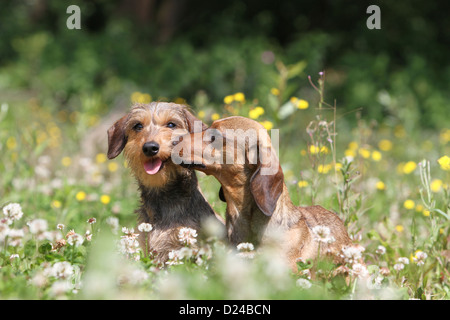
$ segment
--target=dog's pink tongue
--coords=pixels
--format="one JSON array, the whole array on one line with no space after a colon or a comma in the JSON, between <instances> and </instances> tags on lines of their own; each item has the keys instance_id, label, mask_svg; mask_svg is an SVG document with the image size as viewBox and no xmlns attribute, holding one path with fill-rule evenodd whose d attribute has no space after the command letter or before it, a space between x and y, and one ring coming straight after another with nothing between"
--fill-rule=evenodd
<instances>
[{"instance_id":1,"label":"dog's pink tongue","mask_svg":"<svg viewBox=\"0 0 450 320\"><path fill-rule=\"evenodd\" d=\"M162 163L161 159L157 158L150 160L144 163L144 168L146 172L146 173L151 175L156 174L159 170L162 164Z\"/></svg>"}]
</instances>

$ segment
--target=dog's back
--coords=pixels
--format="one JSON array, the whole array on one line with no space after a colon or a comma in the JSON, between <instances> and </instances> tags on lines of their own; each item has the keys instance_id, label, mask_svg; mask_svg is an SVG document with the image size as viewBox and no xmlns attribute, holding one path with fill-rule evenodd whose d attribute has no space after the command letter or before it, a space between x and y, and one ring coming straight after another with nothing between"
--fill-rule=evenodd
<instances>
[{"instance_id":1,"label":"dog's back","mask_svg":"<svg viewBox=\"0 0 450 320\"><path fill-rule=\"evenodd\" d=\"M335 263L343 263L341 255L343 247L344 248L353 244L342 221L336 214L320 206L319 205L304 207L296 207L301 217L297 224L288 231L286 250L289 262L292 268L295 268L296 258L300 258L305 261L309 259L316 259L319 253L320 246L320 257L331 257ZM314 233L318 230L314 228L321 228L329 230L329 234L322 238Z\"/></svg>"}]
</instances>

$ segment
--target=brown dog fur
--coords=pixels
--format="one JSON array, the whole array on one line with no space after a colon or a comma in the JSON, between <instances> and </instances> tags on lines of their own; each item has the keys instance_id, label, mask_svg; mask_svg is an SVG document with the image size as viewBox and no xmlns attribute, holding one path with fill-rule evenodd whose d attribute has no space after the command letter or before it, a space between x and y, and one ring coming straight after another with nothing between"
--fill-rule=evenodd
<instances>
[{"instance_id":1,"label":"brown dog fur","mask_svg":"<svg viewBox=\"0 0 450 320\"><path fill-rule=\"evenodd\" d=\"M317 226L325 226L330 229L334 242L320 244L321 255L331 254L336 262L341 262L340 251L346 246L353 245L343 223L336 214L320 206L298 207L293 204L284 181L284 176L277 157L271 146L270 137L262 125L255 121L247 118L234 116L215 121L209 129L215 129L215 141L218 134L223 140L223 152L214 156L223 157L221 163L206 163L203 157L205 149L212 143L211 138L205 136L210 130L203 131L201 148L193 148L195 138L199 133L187 135L183 137L177 148L185 166L194 168L217 178L222 187L221 192L227 203L226 214L226 227L229 240L231 244L236 245L243 242L250 242L256 245L272 243L274 238L281 246L281 251L286 258L291 268L296 271L296 262L299 257L304 260L317 258L319 247L319 242L314 240L313 228ZM249 162L249 144L242 145L237 144L235 137L230 138L227 134L227 129L242 130L252 129L263 133L258 136L258 150L262 156L271 159L262 159L258 158L258 162L253 164ZM260 170L270 162L275 165L275 173L270 175L262 175ZM245 163L237 164L238 154L245 155ZM226 164L226 157L234 157L234 164ZM230 155L226 144L231 144L235 152ZM186 150L187 154L182 153Z\"/></svg>"},{"instance_id":2,"label":"brown dog fur","mask_svg":"<svg viewBox=\"0 0 450 320\"><path fill-rule=\"evenodd\" d=\"M187 169L174 164L171 159L172 141L173 136L194 132L194 122L202 123L190 113L186 106L172 103L158 102L147 104L140 104L134 105L129 113L118 120L108 131L108 158L112 159L118 156L123 150L131 170L137 181L141 196L141 206L136 212L138 216L138 224L145 222L152 224L153 228L146 239L144 232L139 235L139 241L142 249L146 248L155 255L162 264L166 262L170 251L180 249L183 245L178 238L179 228L187 227L197 230L199 235L202 221L209 217L214 217L215 213L204 198L198 186L197 178L193 169ZM155 155L146 155L143 148L145 143L155 143L160 147ZM149 174L146 170L146 165L158 162L160 166L156 173Z\"/></svg>"}]
</instances>

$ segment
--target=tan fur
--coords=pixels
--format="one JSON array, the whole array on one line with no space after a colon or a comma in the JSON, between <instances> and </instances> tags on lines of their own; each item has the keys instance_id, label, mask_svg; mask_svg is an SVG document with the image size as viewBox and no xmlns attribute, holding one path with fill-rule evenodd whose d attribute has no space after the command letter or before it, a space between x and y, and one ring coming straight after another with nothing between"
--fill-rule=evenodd
<instances>
[{"instance_id":1,"label":"tan fur","mask_svg":"<svg viewBox=\"0 0 450 320\"><path fill-rule=\"evenodd\" d=\"M280 245L282 254L286 257L291 268L296 272L296 262L299 258L304 260L316 258L319 250L318 242L314 240L312 229L316 226L327 226L331 231L331 235L335 238L335 242L328 244L320 243L321 256L330 253L334 258L335 262L342 262L338 254L342 248L352 244L343 223L336 214L320 206L300 207L294 206L290 198L284 179L283 173L276 154L270 149L271 141L266 131L259 139L259 148L269 149L269 156L279 170L273 175L259 175L262 163L252 164L247 160L244 164L222 164L214 163L206 164L202 157L202 153L211 142L202 138L203 142L201 150L190 148L191 154L182 154L185 166L190 166L207 174L216 177L221 184L227 204L226 213L226 225L229 241L234 245L244 242L251 242L256 245L276 242ZM250 145L244 146L245 150L236 150L237 146L234 140L227 138L226 129L252 129L259 130L263 127L258 122L243 117L230 117L213 122L210 129L217 129L224 139L224 161L229 152L225 145L230 144L234 145L235 157L238 151L248 155ZM189 144L193 147L194 134L184 136L178 147L182 150L191 139ZM201 167L191 163L202 163Z\"/></svg>"},{"instance_id":2,"label":"tan fur","mask_svg":"<svg viewBox=\"0 0 450 320\"><path fill-rule=\"evenodd\" d=\"M200 192L196 176L194 171L174 164L171 158L172 138L184 134L194 131L194 121L199 121L188 110L186 106L171 103L155 102L148 104L140 104L134 105L129 113L118 120L108 131L108 158L113 159L123 151L131 170L137 181L141 194L141 206L137 211L139 224L144 222L153 224L153 229L146 238L143 233L138 236L142 247L155 254L161 263L165 263L171 250L178 250L183 246L178 239L178 232L183 227L189 227L195 229L199 235L202 221L209 217L213 217L215 214ZM158 157L164 163L156 174L149 175L144 168L145 162ZM155 142L160 146L157 155L149 156L143 153L143 145L148 142ZM143 125L139 131L135 129L136 124ZM168 123L176 124L174 128L169 127Z\"/></svg>"}]
</instances>

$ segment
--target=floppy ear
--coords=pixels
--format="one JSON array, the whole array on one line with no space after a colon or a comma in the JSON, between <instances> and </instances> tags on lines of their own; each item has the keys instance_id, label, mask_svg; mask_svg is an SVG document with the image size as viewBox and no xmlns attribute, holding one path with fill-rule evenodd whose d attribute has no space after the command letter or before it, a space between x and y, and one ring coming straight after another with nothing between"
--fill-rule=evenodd
<instances>
[{"instance_id":1,"label":"floppy ear","mask_svg":"<svg viewBox=\"0 0 450 320\"><path fill-rule=\"evenodd\" d=\"M191 133L203 131L207 129L209 127L197 118L189 111L187 109L183 109L183 110L188 127L189 134L190 133ZM197 126L195 126L195 124L197 121ZM199 123L201 123L201 127L200 128Z\"/></svg>"},{"instance_id":2,"label":"floppy ear","mask_svg":"<svg viewBox=\"0 0 450 320\"><path fill-rule=\"evenodd\" d=\"M280 166L276 174L270 175L261 175L261 168L259 166L251 178L250 183L250 189L256 203L260 210L267 216L271 216L275 210L277 202L283 190L284 180L284 175Z\"/></svg>"},{"instance_id":3,"label":"floppy ear","mask_svg":"<svg viewBox=\"0 0 450 320\"><path fill-rule=\"evenodd\" d=\"M259 148L259 157L258 166L256 170L253 174L250 180L250 190L259 209L267 216L271 216L275 210L277 202L284 188L284 175L277 156L270 144L270 139L268 139L269 144L265 147L261 146Z\"/></svg>"},{"instance_id":4,"label":"floppy ear","mask_svg":"<svg viewBox=\"0 0 450 320\"><path fill-rule=\"evenodd\" d=\"M116 121L112 127L108 129L107 134L108 132L108 150L107 155L109 159L113 159L121 153L125 146L127 142L127 137L125 133L125 126L128 116L126 115L117 121Z\"/></svg>"}]
</instances>

